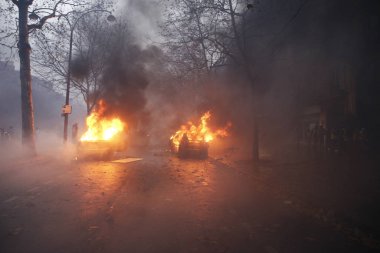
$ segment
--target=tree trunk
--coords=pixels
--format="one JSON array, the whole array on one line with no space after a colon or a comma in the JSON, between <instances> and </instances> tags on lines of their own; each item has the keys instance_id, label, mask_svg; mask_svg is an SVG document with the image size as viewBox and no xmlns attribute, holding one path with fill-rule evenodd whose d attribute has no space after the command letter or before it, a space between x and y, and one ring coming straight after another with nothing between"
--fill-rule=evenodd
<instances>
[{"instance_id":1,"label":"tree trunk","mask_svg":"<svg viewBox=\"0 0 380 253\"><path fill-rule=\"evenodd\" d=\"M22 143L29 149L27 150L33 154L36 154L35 140L34 121L34 117L32 95L32 82L31 78L30 55L30 51L28 27L28 1L23 1L19 0L19 40L18 44L20 63L20 72L21 94L21 101L22 123Z\"/></svg>"},{"instance_id":2,"label":"tree trunk","mask_svg":"<svg viewBox=\"0 0 380 253\"><path fill-rule=\"evenodd\" d=\"M92 108L93 107L89 104L91 103L90 98L90 84L87 76L86 79L86 96L87 100L86 98L87 115L88 116L90 115Z\"/></svg>"},{"instance_id":3,"label":"tree trunk","mask_svg":"<svg viewBox=\"0 0 380 253\"><path fill-rule=\"evenodd\" d=\"M259 133L258 114L258 105L257 96L256 98L255 94L252 94L253 99L252 108L252 115L253 119L252 128L253 132L252 153L252 161L254 162L254 166L259 160ZM252 89L254 88L252 87L251 87Z\"/></svg>"},{"instance_id":4,"label":"tree trunk","mask_svg":"<svg viewBox=\"0 0 380 253\"><path fill-rule=\"evenodd\" d=\"M232 2L232 0L228 0L229 7L230 11L231 23L236 40L236 44L241 56L242 60L243 70L246 74L251 86L251 96L253 100L252 105L252 115L253 123L252 128L253 132L252 149L252 160L255 165L259 160L259 139L258 118L257 114L258 110L258 101L255 86L255 81L252 73L251 66L251 61L248 56L247 48L245 46L244 38L241 37L238 30L237 31L237 26L235 18L235 14Z\"/></svg>"},{"instance_id":5,"label":"tree trunk","mask_svg":"<svg viewBox=\"0 0 380 253\"><path fill-rule=\"evenodd\" d=\"M90 105L90 101L88 93L87 95L86 104L86 108L87 116L89 116L90 115L92 106Z\"/></svg>"}]
</instances>

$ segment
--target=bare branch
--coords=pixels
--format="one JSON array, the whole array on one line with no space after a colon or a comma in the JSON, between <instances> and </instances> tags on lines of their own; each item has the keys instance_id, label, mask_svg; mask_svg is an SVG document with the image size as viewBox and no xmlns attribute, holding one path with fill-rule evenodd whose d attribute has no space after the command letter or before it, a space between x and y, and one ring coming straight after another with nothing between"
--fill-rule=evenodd
<instances>
[{"instance_id":1,"label":"bare branch","mask_svg":"<svg viewBox=\"0 0 380 253\"><path fill-rule=\"evenodd\" d=\"M53 9L52 8L52 13L41 18L39 22L35 24L28 25L28 30L31 31L37 29L42 29L43 25L45 24L47 20L52 18L56 16L56 12L57 8L63 1L64 0L59 0L55 5ZM33 0L30 1L33 2Z\"/></svg>"},{"instance_id":2,"label":"bare branch","mask_svg":"<svg viewBox=\"0 0 380 253\"><path fill-rule=\"evenodd\" d=\"M19 1L17 0L12 0L13 3L17 6L19 6Z\"/></svg>"}]
</instances>

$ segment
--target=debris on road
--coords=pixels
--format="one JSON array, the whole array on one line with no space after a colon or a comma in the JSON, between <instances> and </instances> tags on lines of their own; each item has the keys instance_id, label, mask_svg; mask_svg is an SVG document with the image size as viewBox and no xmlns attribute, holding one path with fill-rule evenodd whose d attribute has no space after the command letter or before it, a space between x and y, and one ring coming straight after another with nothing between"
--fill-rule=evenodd
<instances>
[{"instance_id":1,"label":"debris on road","mask_svg":"<svg viewBox=\"0 0 380 253\"><path fill-rule=\"evenodd\" d=\"M129 163L137 161L144 160L141 158L124 158L126 159L122 159L111 161L113 163Z\"/></svg>"}]
</instances>

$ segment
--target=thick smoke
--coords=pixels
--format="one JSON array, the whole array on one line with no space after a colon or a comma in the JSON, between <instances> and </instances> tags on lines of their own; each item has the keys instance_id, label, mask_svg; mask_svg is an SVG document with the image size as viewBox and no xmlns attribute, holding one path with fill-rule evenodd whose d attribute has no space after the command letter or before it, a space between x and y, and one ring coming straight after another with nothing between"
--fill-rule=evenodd
<instances>
[{"instance_id":1,"label":"thick smoke","mask_svg":"<svg viewBox=\"0 0 380 253\"><path fill-rule=\"evenodd\" d=\"M98 25L95 20L83 27L90 27L82 32L88 36L82 43L84 47L83 51L76 52L72 65L72 75L78 82L92 82L89 97L91 104L95 101L103 100L105 105L104 116L109 117L117 116L127 123L129 131L145 131L149 123L149 114L146 108L147 100L145 95L145 91L151 80L148 76L152 75L150 68L156 57L162 53L157 47L153 46L140 47L141 43L136 38L132 24L127 23L122 17L118 17L118 21L113 24L107 24L92 30L91 25Z\"/></svg>"},{"instance_id":2,"label":"thick smoke","mask_svg":"<svg viewBox=\"0 0 380 253\"><path fill-rule=\"evenodd\" d=\"M131 27L136 38L140 44L145 46L154 42L160 41L159 31L158 24L162 17L163 5L163 1L151 0L120 0L121 10L123 14L127 19L133 26Z\"/></svg>"},{"instance_id":3,"label":"thick smoke","mask_svg":"<svg viewBox=\"0 0 380 253\"><path fill-rule=\"evenodd\" d=\"M76 79L80 81L82 81L85 77L89 75L90 71L90 65L89 60L82 56L77 56L72 60L71 65L71 76Z\"/></svg>"},{"instance_id":4,"label":"thick smoke","mask_svg":"<svg viewBox=\"0 0 380 253\"><path fill-rule=\"evenodd\" d=\"M128 45L124 50L124 52L118 53L117 52L108 60L103 79L104 92L102 96L106 103L107 107L106 114L117 115L123 118L130 125L136 125L146 124L148 119L145 109L147 101L144 92L149 83L147 76L150 75L149 74L145 67L146 57L145 57L147 49L143 50L136 45Z\"/></svg>"},{"instance_id":5,"label":"thick smoke","mask_svg":"<svg viewBox=\"0 0 380 253\"><path fill-rule=\"evenodd\" d=\"M191 119L197 119L206 111L211 110L212 116L211 126L220 127L232 121L231 135L238 140L236 146L241 146L243 142L252 145L252 109L253 99L251 89L254 86L256 96L259 125L261 152L271 149L271 153L279 153L295 143L300 130L303 110L309 106L321 104L336 83L345 84L335 78L340 71L337 65L355 67L357 52L364 52L359 41L347 39L350 34L360 35L361 31L351 28L348 18L353 9L352 4L345 15L339 13L337 9L343 1L333 4L328 1L316 2L297 0L285 3L277 0L261 2L247 12L245 18L250 27L246 31L246 52L242 52L249 58L254 81L248 79L241 63L227 62L227 66L211 70L214 74L199 83L196 75L189 81L175 80L164 64L151 68L151 64L159 62L162 53L156 47L146 47L146 41L141 39L141 33L154 34L154 21L162 18L156 13L160 8L151 1L123 1L128 12L134 14L128 17L134 25L133 31L139 31L136 39L127 43L122 47L117 43L111 47L113 52L107 61L103 78L104 88L104 98L109 106L107 113L120 115L133 127L149 126L149 122L153 122L151 132L155 137L166 139L182 124Z\"/></svg>"}]
</instances>

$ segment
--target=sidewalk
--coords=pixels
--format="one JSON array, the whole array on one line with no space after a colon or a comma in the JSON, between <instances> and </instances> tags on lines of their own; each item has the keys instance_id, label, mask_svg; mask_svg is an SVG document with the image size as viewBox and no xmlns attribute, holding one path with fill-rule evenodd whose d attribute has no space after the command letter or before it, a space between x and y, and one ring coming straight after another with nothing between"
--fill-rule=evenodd
<instances>
[{"instance_id":1,"label":"sidewalk","mask_svg":"<svg viewBox=\"0 0 380 253\"><path fill-rule=\"evenodd\" d=\"M360 241L371 248L380 249L380 204L380 176L379 161L371 157L363 155L357 156L333 153L328 154L304 150L302 153L291 152L283 159L263 159L255 169L250 162L235 160L230 156L225 156L220 161L233 168L248 172L252 170L252 177L269 191L276 195L284 204L291 205L298 212L311 216L333 228L340 231L351 239Z\"/></svg>"}]
</instances>

